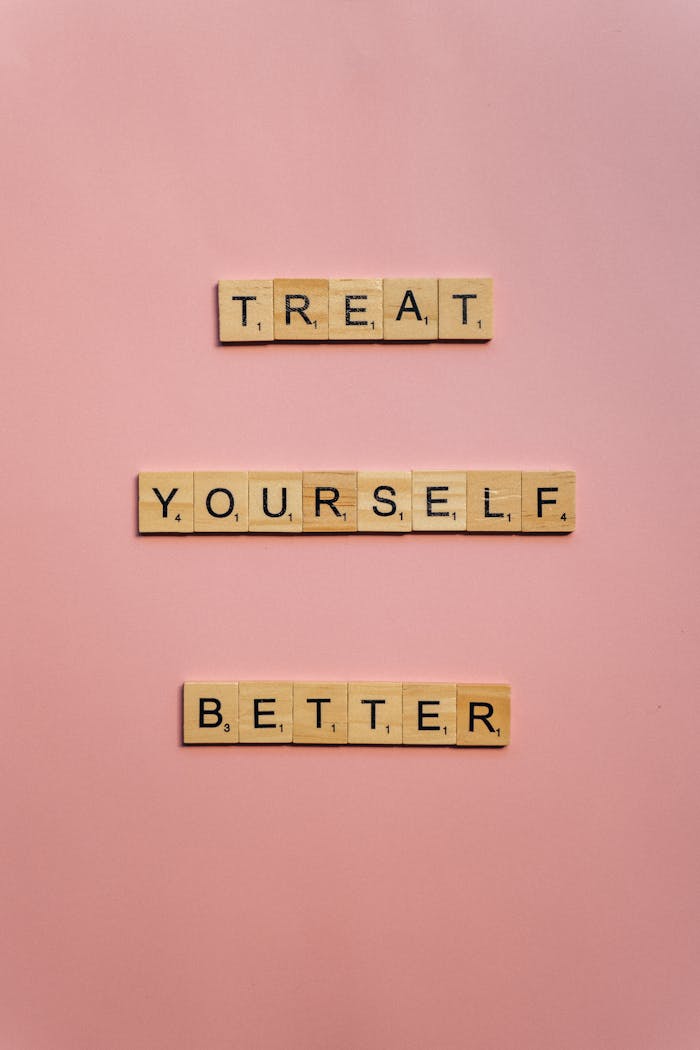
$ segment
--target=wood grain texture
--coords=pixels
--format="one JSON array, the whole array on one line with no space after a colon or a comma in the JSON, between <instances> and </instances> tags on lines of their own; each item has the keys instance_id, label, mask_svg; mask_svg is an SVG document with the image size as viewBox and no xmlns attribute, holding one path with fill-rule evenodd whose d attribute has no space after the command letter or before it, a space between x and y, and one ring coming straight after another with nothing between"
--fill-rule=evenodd
<instances>
[{"instance_id":1,"label":"wood grain texture","mask_svg":"<svg viewBox=\"0 0 700 1050\"><path fill-rule=\"evenodd\" d=\"M183 688L183 744L234 744L238 742L238 682L187 682Z\"/></svg>"},{"instance_id":2,"label":"wood grain texture","mask_svg":"<svg viewBox=\"0 0 700 1050\"><path fill-rule=\"evenodd\" d=\"M436 340L438 336L438 278L385 278L383 284L384 306L384 340L403 341L429 341Z\"/></svg>"},{"instance_id":3,"label":"wood grain texture","mask_svg":"<svg viewBox=\"0 0 700 1050\"><path fill-rule=\"evenodd\" d=\"M467 471L467 531L487 533L502 532L507 533L521 532L521 471Z\"/></svg>"},{"instance_id":4,"label":"wood grain texture","mask_svg":"<svg viewBox=\"0 0 700 1050\"><path fill-rule=\"evenodd\" d=\"M399 682L350 682L348 686L348 743L364 745L401 745L403 740L403 685Z\"/></svg>"},{"instance_id":5,"label":"wood grain texture","mask_svg":"<svg viewBox=\"0 0 700 1050\"><path fill-rule=\"evenodd\" d=\"M249 484L248 506L249 520L249 531L255 533L301 533L303 524L302 501L302 472L266 471L253 471L248 474Z\"/></svg>"},{"instance_id":6,"label":"wood grain texture","mask_svg":"<svg viewBox=\"0 0 700 1050\"><path fill-rule=\"evenodd\" d=\"M239 743L244 744L274 744L291 743L293 738L293 683L286 681L239 682Z\"/></svg>"},{"instance_id":7,"label":"wood grain texture","mask_svg":"<svg viewBox=\"0 0 700 1050\"><path fill-rule=\"evenodd\" d=\"M313 533L348 533L357 531L357 473L353 471L303 471L303 531Z\"/></svg>"},{"instance_id":8,"label":"wood grain texture","mask_svg":"<svg viewBox=\"0 0 700 1050\"><path fill-rule=\"evenodd\" d=\"M294 720L293 737L294 743L309 744L346 744L348 740L347 705L348 688L346 682L294 682Z\"/></svg>"},{"instance_id":9,"label":"wood grain texture","mask_svg":"<svg viewBox=\"0 0 700 1050\"><path fill-rule=\"evenodd\" d=\"M438 282L439 317L439 340L480 341L491 340L493 333L493 280L489 278L440 278Z\"/></svg>"},{"instance_id":10,"label":"wood grain texture","mask_svg":"<svg viewBox=\"0 0 700 1050\"><path fill-rule=\"evenodd\" d=\"M358 531L363 532L390 533L403 533L410 532L412 527L412 477L410 471L392 471L388 472L357 472Z\"/></svg>"},{"instance_id":11,"label":"wood grain texture","mask_svg":"<svg viewBox=\"0 0 700 1050\"><path fill-rule=\"evenodd\" d=\"M274 337L273 312L273 280L219 280L218 289L219 315L219 338L221 342L256 343L271 342Z\"/></svg>"},{"instance_id":12,"label":"wood grain texture","mask_svg":"<svg viewBox=\"0 0 700 1050\"><path fill-rule=\"evenodd\" d=\"M511 691L509 685L457 684L457 745L467 747L502 747L510 744L510 717Z\"/></svg>"},{"instance_id":13,"label":"wood grain texture","mask_svg":"<svg viewBox=\"0 0 700 1050\"><path fill-rule=\"evenodd\" d=\"M244 533L248 531L248 471L229 472L225 471L217 472L194 472L194 532L199 533Z\"/></svg>"},{"instance_id":14,"label":"wood grain texture","mask_svg":"<svg viewBox=\"0 0 700 1050\"><path fill-rule=\"evenodd\" d=\"M140 472L138 480L138 520L140 533L189 534L194 531L194 494L193 471L184 472Z\"/></svg>"},{"instance_id":15,"label":"wood grain texture","mask_svg":"<svg viewBox=\"0 0 700 1050\"><path fill-rule=\"evenodd\" d=\"M576 474L572 471L560 471L540 472L528 471L522 473L522 532L527 533L570 533L576 528Z\"/></svg>"},{"instance_id":16,"label":"wood grain texture","mask_svg":"<svg viewBox=\"0 0 700 1050\"><path fill-rule=\"evenodd\" d=\"M412 531L429 532L466 532L467 476L466 471L413 471L412 476Z\"/></svg>"},{"instance_id":17,"label":"wood grain texture","mask_svg":"<svg viewBox=\"0 0 700 1050\"><path fill-rule=\"evenodd\" d=\"M334 341L378 341L383 339L383 281L378 279L330 279L329 284L329 340Z\"/></svg>"},{"instance_id":18,"label":"wood grain texture","mask_svg":"<svg viewBox=\"0 0 700 1050\"><path fill-rule=\"evenodd\" d=\"M456 683L403 683L403 745L414 745L449 746L456 744Z\"/></svg>"},{"instance_id":19,"label":"wood grain texture","mask_svg":"<svg viewBox=\"0 0 700 1050\"><path fill-rule=\"evenodd\" d=\"M327 341L329 332L328 327L328 279L305 279L275 278L273 284L274 318L274 338L279 341Z\"/></svg>"}]
</instances>

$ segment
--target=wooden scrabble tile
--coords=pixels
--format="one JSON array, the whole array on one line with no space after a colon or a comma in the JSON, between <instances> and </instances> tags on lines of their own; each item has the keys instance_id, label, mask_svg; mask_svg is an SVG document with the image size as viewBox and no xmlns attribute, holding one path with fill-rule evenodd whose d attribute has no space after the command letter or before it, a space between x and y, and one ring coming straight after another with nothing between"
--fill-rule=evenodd
<instances>
[{"instance_id":1,"label":"wooden scrabble tile","mask_svg":"<svg viewBox=\"0 0 700 1050\"><path fill-rule=\"evenodd\" d=\"M302 472L257 471L249 473L248 495L249 529L250 533L300 533L302 529Z\"/></svg>"},{"instance_id":2,"label":"wooden scrabble tile","mask_svg":"<svg viewBox=\"0 0 700 1050\"><path fill-rule=\"evenodd\" d=\"M329 340L334 341L375 341L383 339L383 283L380 279L338 279L329 281Z\"/></svg>"},{"instance_id":3,"label":"wooden scrabble tile","mask_svg":"<svg viewBox=\"0 0 700 1050\"><path fill-rule=\"evenodd\" d=\"M188 744L235 744L239 740L238 717L238 683L197 682L185 684L183 690L183 743Z\"/></svg>"},{"instance_id":4,"label":"wooden scrabble tile","mask_svg":"<svg viewBox=\"0 0 700 1050\"><path fill-rule=\"evenodd\" d=\"M521 471L467 471L467 532L521 532Z\"/></svg>"},{"instance_id":5,"label":"wooden scrabble tile","mask_svg":"<svg viewBox=\"0 0 700 1050\"><path fill-rule=\"evenodd\" d=\"M576 518L576 474L571 471L555 471L551 472L522 472L522 533L567 533L575 530Z\"/></svg>"},{"instance_id":6,"label":"wooden scrabble tile","mask_svg":"<svg viewBox=\"0 0 700 1050\"><path fill-rule=\"evenodd\" d=\"M443 683L403 683L403 745L454 745L456 741L456 685Z\"/></svg>"},{"instance_id":7,"label":"wooden scrabble tile","mask_svg":"<svg viewBox=\"0 0 700 1050\"><path fill-rule=\"evenodd\" d=\"M218 288L219 310L219 338L221 342L268 342L273 340L273 280L253 280L227 280L219 281Z\"/></svg>"},{"instance_id":8,"label":"wooden scrabble tile","mask_svg":"<svg viewBox=\"0 0 700 1050\"><path fill-rule=\"evenodd\" d=\"M293 731L293 743L310 744L346 744L348 737L347 706L347 682L294 682Z\"/></svg>"},{"instance_id":9,"label":"wooden scrabble tile","mask_svg":"<svg viewBox=\"0 0 700 1050\"><path fill-rule=\"evenodd\" d=\"M239 735L240 743L269 744L291 743L293 736L293 684L289 682L269 681L265 682L239 682Z\"/></svg>"},{"instance_id":10,"label":"wooden scrabble tile","mask_svg":"<svg viewBox=\"0 0 700 1050\"><path fill-rule=\"evenodd\" d=\"M510 743L510 687L506 685L457 684L457 737L456 741L458 746L474 746L501 747Z\"/></svg>"},{"instance_id":11,"label":"wooden scrabble tile","mask_svg":"<svg viewBox=\"0 0 700 1050\"><path fill-rule=\"evenodd\" d=\"M193 515L194 495L193 472L140 472L138 484L139 491L138 512L140 533L164 533L185 534L192 533L194 528Z\"/></svg>"},{"instance_id":12,"label":"wooden scrabble tile","mask_svg":"<svg viewBox=\"0 0 700 1050\"><path fill-rule=\"evenodd\" d=\"M358 472L357 492L358 508L358 532L385 532L398 533L412 531L412 479L410 471L404 472Z\"/></svg>"},{"instance_id":13,"label":"wooden scrabble tile","mask_svg":"<svg viewBox=\"0 0 700 1050\"><path fill-rule=\"evenodd\" d=\"M384 340L407 341L436 340L438 336L438 282L436 278L397 279L385 278L383 284L384 306Z\"/></svg>"},{"instance_id":14,"label":"wooden scrabble tile","mask_svg":"<svg viewBox=\"0 0 700 1050\"><path fill-rule=\"evenodd\" d=\"M351 682L348 686L348 744L392 745L402 743L403 722L402 683L392 682Z\"/></svg>"},{"instance_id":15,"label":"wooden scrabble tile","mask_svg":"<svg viewBox=\"0 0 700 1050\"><path fill-rule=\"evenodd\" d=\"M357 531L357 473L349 471L317 472L305 472L303 474L303 531L315 533L340 533Z\"/></svg>"},{"instance_id":16,"label":"wooden scrabble tile","mask_svg":"<svg viewBox=\"0 0 700 1050\"><path fill-rule=\"evenodd\" d=\"M273 281L274 311L274 335L276 340L295 341L320 341L328 339L328 279L302 279L278 278Z\"/></svg>"},{"instance_id":17,"label":"wooden scrabble tile","mask_svg":"<svg viewBox=\"0 0 700 1050\"><path fill-rule=\"evenodd\" d=\"M466 471L414 471L412 475L412 531L466 531Z\"/></svg>"},{"instance_id":18,"label":"wooden scrabble tile","mask_svg":"<svg viewBox=\"0 0 700 1050\"><path fill-rule=\"evenodd\" d=\"M439 278L439 340L491 340L493 333L493 282L491 278Z\"/></svg>"},{"instance_id":19,"label":"wooden scrabble tile","mask_svg":"<svg viewBox=\"0 0 700 1050\"><path fill-rule=\"evenodd\" d=\"M194 532L199 533L242 533L248 531L248 472L194 472Z\"/></svg>"}]
</instances>

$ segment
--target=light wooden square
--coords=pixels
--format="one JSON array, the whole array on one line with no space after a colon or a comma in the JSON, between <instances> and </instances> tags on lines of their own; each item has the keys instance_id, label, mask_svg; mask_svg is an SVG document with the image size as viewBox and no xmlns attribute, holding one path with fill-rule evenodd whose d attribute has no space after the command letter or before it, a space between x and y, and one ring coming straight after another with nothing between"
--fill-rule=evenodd
<instances>
[{"instance_id":1,"label":"light wooden square","mask_svg":"<svg viewBox=\"0 0 700 1050\"><path fill-rule=\"evenodd\" d=\"M550 472L522 472L522 533L570 533L576 528L576 474L571 471L554 471Z\"/></svg>"},{"instance_id":2,"label":"light wooden square","mask_svg":"<svg viewBox=\"0 0 700 1050\"><path fill-rule=\"evenodd\" d=\"M436 340L438 336L438 278L391 279L385 278L383 284L384 306L384 340L405 341L415 341Z\"/></svg>"},{"instance_id":3,"label":"light wooden square","mask_svg":"<svg viewBox=\"0 0 700 1050\"><path fill-rule=\"evenodd\" d=\"M221 280L218 285L219 315L219 337L221 342L269 342L273 340L273 280Z\"/></svg>"},{"instance_id":4,"label":"light wooden square","mask_svg":"<svg viewBox=\"0 0 700 1050\"><path fill-rule=\"evenodd\" d=\"M414 471L412 475L412 531L427 531L434 532L453 531L462 532L466 531L466 471Z\"/></svg>"},{"instance_id":5,"label":"light wooden square","mask_svg":"<svg viewBox=\"0 0 700 1050\"><path fill-rule=\"evenodd\" d=\"M454 745L456 741L456 684L442 683L403 683L403 745Z\"/></svg>"},{"instance_id":6,"label":"light wooden square","mask_svg":"<svg viewBox=\"0 0 700 1050\"><path fill-rule=\"evenodd\" d=\"M291 743L293 738L293 682L268 681L264 682L239 682L239 739L241 744L272 744Z\"/></svg>"},{"instance_id":7,"label":"light wooden square","mask_svg":"<svg viewBox=\"0 0 700 1050\"><path fill-rule=\"evenodd\" d=\"M377 341L383 339L383 285L382 278L376 279L334 279L329 281L329 340L334 341Z\"/></svg>"},{"instance_id":8,"label":"light wooden square","mask_svg":"<svg viewBox=\"0 0 700 1050\"><path fill-rule=\"evenodd\" d=\"M291 341L328 341L328 279L304 279L276 278L274 282L274 335L276 340Z\"/></svg>"},{"instance_id":9,"label":"light wooden square","mask_svg":"<svg viewBox=\"0 0 700 1050\"><path fill-rule=\"evenodd\" d=\"M357 473L349 471L305 472L303 474L303 531L314 533L344 533L357 531Z\"/></svg>"},{"instance_id":10,"label":"light wooden square","mask_svg":"<svg viewBox=\"0 0 700 1050\"><path fill-rule=\"evenodd\" d=\"M302 510L302 472L255 471L248 474L248 503L249 521L248 528L251 533L301 533L303 519Z\"/></svg>"},{"instance_id":11,"label":"light wooden square","mask_svg":"<svg viewBox=\"0 0 700 1050\"><path fill-rule=\"evenodd\" d=\"M412 531L412 482L411 471L405 472L358 472L358 532L378 532L400 533Z\"/></svg>"},{"instance_id":12,"label":"light wooden square","mask_svg":"<svg viewBox=\"0 0 700 1050\"><path fill-rule=\"evenodd\" d=\"M185 684L183 688L183 743L188 744L235 744L239 741L238 720L238 683L197 682Z\"/></svg>"},{"instance_id":13,"label":"light wooden square","mask_svg":"<svg viewBox=\"0 0 700 1050\"><path fill-rule=\"evenodd\" d=\"M457 684L457 746L467 746L501 747L510 744L510 685Z\"/></svg>"},{"instance_id":14,"label":"light wooden square","mask_svg":"<svg viewBox=\"0 0 700 1050\"><path fill-rule=\"evenodd\" d=\"M193 514L194 498L193 472L140 472L138 482L139 499L138 504L139 533L154 533L188 534L193 532L194 526Z\"/></svg>"},{"instance_id":15,"label":"light wooden square","mask_svg":"<svg viewBox=\"0 0 700 1050\"><path fill-rule=\"evenodd\" d=\"M248 472L194 472L194 532L199 533L244 533L248 531Z\"/></svg>"},{"instance_id":16,"label":"light wooden square","mask_svg":"<svg viewBox=\"0 0 700 1050\"><path fill-rule=\"evenodd\" d=\"M402 683L394 682L350 682L348 686L348 744L388 745L401 745L403 737L403 704L402 700L403 688Z\"/></svg>"},{"instance_id":17,"label":"light wooden square","mask_svg":"<svg viewBox=\"0 0 700 1050\"><path fill-rule=\"evenodd\" d=\"M293 743L310 744L346 744L348 739L347 682L294 682Z\"/></svg>"},{"instance_id":18,"label":"light wooden square","mask_svg":"<svg viewBox=\"0 0 700 1050\"><path fill-rule=\"evenodd\" d=\"M488 533L501 532L521 532L521 471L467 471L467 531Z\"/></svg>"},{"instance_id":19,"label":"light wooden square","mask_svg":"<svg viewBox=\"0 0 700 1050\"><path fill-rule=\"evenodd\" d=\"M491 278L439 278L439 340L475 341L490 340L493 334L493 282Z\"/></svg>"}]
</instances>

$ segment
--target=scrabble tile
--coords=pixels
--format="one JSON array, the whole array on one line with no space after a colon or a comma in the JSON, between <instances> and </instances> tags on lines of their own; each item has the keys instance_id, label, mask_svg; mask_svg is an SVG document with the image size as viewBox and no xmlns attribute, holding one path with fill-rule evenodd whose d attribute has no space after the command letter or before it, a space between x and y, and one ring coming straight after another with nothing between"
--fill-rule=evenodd
<instances>
[{"instance_id":1,"label":"scrabble tile","mask_svg":"<svg viewBox=\"0 0 700 1050\"><path fill-rule=\"evenodd\" d=\"M357 531L357 473L348 471L320 472L305 472L303 474L303 531L314 533L340 533Z\"/></svg>"},{"instance_id":2,"label":"scrabble tile","mask_svg":"<svg viewBox=\"0 0 700 1050\"><path fill-rule=\"evenodd\" d=\"M268 342L273 340L273 280L253 280L227 280L219 281L218 288L219 310L219 338L221 342Z\"/></svg>"},{"instance_id":3,"label":"scrabble tile","mask_svg":"<svg viewBox=\"0 0 700 1050\"><path fill-rule=\"evenodd\" d=\"M498 747L505 746L510 743L510 687L506 685L491 685L457 684L457 737L456 741L458 746L477 746Z\"/></svg>"},{"instance_id":4,"label":"scrabble tile","mask_svg":"<svg viewBox=\"0 0 700 1050\"><path fill-rule=\"evenodd\" d=\"M236 744L239 738L238 723L238 683L197 682L185 684L183 690L183 743L188 744Z\"/></svg>"},{"instance_id":5,"label":"scrabble tile","mask_svg":"<svg viewBox=\"0 0 700 1050\"><path fill-rule=\"evenodd\" d=\"M414 471L412 475L412 531L466 531L466 471Z\"/></svg>"},{"instance_id":6,"label":"scrabble tile","mask_svg":"<svg viewBox=\"0 0 700 1050\"><path fill-rule=\"evenodd\" d=\"M456 741L456 685L443 683L403 683L403 745L454 745Z\"/></svg>"},{"instance_id":7,"label":"scrabble tile","mask_svg":"<svg viewBox=\"0 0 700 1050\"><path fill-rule=\"evenodd\" d=\"M436 340L438 336L438 282L436 278L397 279L385 278L383 283L384 305L384 340L405 341Z\"/></svg>"},{"instance_id":8,"label":"scrabble tile","mask_svg":"<svg viewBox=\"0 0 700 1050\"><path fill-rule=\"evenodd\" d=\"M493 282L491 278L439 278L439 340L491 340L493 333Z\"/></svg>"},{"instance_id":9,"label":"scrabble tile","mask_svg":"<svg viewBox=\"0 0 700 1050\"><path fill-rule=\"evenodd\" d=\"M390 745L402 743L403 711L402 695L403 691L402 683L392 682L351 682L348 686L348 744Z\"/></svg>"},{"instance_id":10,"label":"scrabble tile","mask_svg":"<svg viewBox=\"0 0 700 1050\"><path fill-rule=\"evenodd\" d=\"M375 341L383 339L383 283L380 279L338 279L329 281L329 340L334 341Z\"/></svg>"},{"instance_id":11,"label":"scrabble tile","mask_svg":"<svg viewBox=\"0 0 700 1050\"><path fill-rule=\"evenodd\" d=\"M567 533L575 530L576 518L576 474L570 471L555 471L551 472L522 472L522 533Z\"/></svg>"},{"instance_id":12,"label":"scrabble tile","mask_svg":"<svg viewBox=\"0 0 700 1050\"><path fill-rule=\"evenodd\" d=\"M269 681L265 682L239 682L239 735L240 743L267 744L291 743L293 736L293 684L289 682Z\"/></svg>"},{"instance_id":13,"label":"scrabble tile","mask_svg":"<svg viewBox=\"0 0 700 1050\"><path fill-rule=\"evenodd\" d=\"M410 471L404 472L358 472L358 532L382 532L399 533L412 531L412 479Z\"/></svg>"},{"instance_id":14,"label":"scrabble tile","mask_svg":"<svg viewBox=\"0 0 700 1050\"><path fill-rule=\"evenodd\" d=\"M309 744L346 744L348 736L347 709L347 682L294 682L293 735L294 743Z\"/></svg>"},{"instance_id":15,"label":"scrabble tile","mask_svg":"<svg viewBox=\"0 0 700 1050\"><path fill-rule=\"evenodd\" d=\"M274 282L274 335L276 340L293 341L320 341L328 339L328 279L302 279L276 278Z\"/></svg>"},{"instance_id":16,"label":"scrabble tile","mask_svg":"<svg viewBox=\"0 0 700 1050\"><path fill-rule=\"evenodd\" d=\"M243 533L248 531L248 472L194 472L194 532L199 533Z\"/></svg>"},{"instance_id":17,"label":"scrabble tile","mask_svg":"<svg viewBox=\"0 0 700 1050\"><path fill-rule=\"evenodd\" d=\"M521 471L467 471L467 532L519 532L521 528Z\"/></svg>"},{"instance_id":18,"label":"scrabble tile","mask_svg":"<svg viewBox=\"0 0 700 1050\"><path fill-rule=\"evenodd\" d=\"M193 472L140 472L138 482L139 496L138 505L139 533L162 533L185 534L192 533L194 528L193 515L194 495Z\"/></svg>"},{"instance_id":19,"label":"scrabble tile","mask_svg":"<svg viewBox=\"0 0 700 1050\"><path fill-rule=\"evenodd\" d=\"M249 473L248 503L249 521L248 529L252 533L300 533L302 529L302 472L257 471Z\"/></svg>"}]
</instances>

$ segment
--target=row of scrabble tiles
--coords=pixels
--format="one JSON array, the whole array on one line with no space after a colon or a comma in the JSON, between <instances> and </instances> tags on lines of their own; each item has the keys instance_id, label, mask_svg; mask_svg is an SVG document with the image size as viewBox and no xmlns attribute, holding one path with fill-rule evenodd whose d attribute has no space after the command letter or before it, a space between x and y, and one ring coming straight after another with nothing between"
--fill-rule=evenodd
<instances>
[{"instance_id":1,"label":"row of scrabble tiles","mask_svg":"<svg viewBox=\"0 0 700 1050\"><path fill-rule=\"evenodd\" d=\"M293 279L280 279L221 280L218 284L219 312L219 337L221 342L322 341L483 341L493 338L493 282L491 278Z\"/></svg>"},{"instance_id":2,"label":"row of scrabble tiles","mask_svg":"<svg viewBox=\"0 0 700 1050\"><path fill-rule=\"evenodd\" d=\"M140 533L335 533L380 532L570 533L576 526L576 473L569 471L427 471L400 472L306 471L143 472L139 474L138 512Z\"/></svg>"},{"instance_id":3,"label":"row of scrabble tiles","mask_svg":"<svg viewBox=\"0 0 700 1050\"><path fill-rule=\"evenodd\" d=\"M510 687L506 685L485 685L448 683L255 681L251 682L187 682L183 689L183 743L188 744L310 744L504 746L510 742Z\"/></svg>"}]
</instances>

